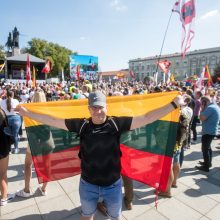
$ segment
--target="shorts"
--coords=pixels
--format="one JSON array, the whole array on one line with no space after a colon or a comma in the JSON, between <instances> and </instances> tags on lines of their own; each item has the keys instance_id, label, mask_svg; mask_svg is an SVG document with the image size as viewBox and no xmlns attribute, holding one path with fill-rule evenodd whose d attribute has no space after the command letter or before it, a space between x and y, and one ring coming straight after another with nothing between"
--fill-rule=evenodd
<instances>
[{"instance_id":1,"label":"shorts","mask_svg":"<svg viewBox=\"0 0 220 220\"><path fill-rule=\"evenodd\" d=\"M115 220L120 219L122 207L122 183L121 178L112 184L108 186L100 186L91 184L87 182L81 178L80 181L79 190L81 206L81 213L83 217L90 217L94 215L96 211L99 198L103 198L103 200L107 209L107 214L109 218Z\"/></svg>"},{"instance_id":2,"label":"shorts","mask_svg":"<svg viewBox=\"0 0 220 220\"><path fill-rule=\"evenodd\" d=\"M8 139L10 139L9 136L7 136L1 129L0 132L0 159L6 158L9 154L11 150L10 140Z\"/></svg>"},{"instance_id":3,"label":"shorts","mask_svg":"<svg viewBox=\"0 0 220 220\"><path fill-rule=\"evenodd\" d=\"M180 163L180 150L179 150L175 152L173 156L173 164L176 163Z\"/></svg>"}]
</instances>

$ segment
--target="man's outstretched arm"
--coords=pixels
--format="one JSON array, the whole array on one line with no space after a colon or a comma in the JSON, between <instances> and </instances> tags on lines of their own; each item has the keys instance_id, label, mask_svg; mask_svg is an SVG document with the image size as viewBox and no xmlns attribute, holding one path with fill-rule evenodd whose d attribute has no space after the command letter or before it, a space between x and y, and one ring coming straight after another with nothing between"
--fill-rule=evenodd
<instances>
[{"instance_id":1,"label":"man's outstretched arm","mask_svg":"<svg viewBox=\"0 0 220 220\"><path fill-rule=\"evenodd\" d=\"M181 96L177 96L173 101L173 102L166 105L162 107L155 110L149 112L144 115L135 117L133 118L130 130L132 130L143 126L147 124L149 124L161 118L169 113L175 109L175 107L179 107L183 102L182 98Z\"/></svg>"},{"instance_id":2,"label":"man's outstretched arm","mask_svg":"<svg viewBox=\"0 0 220 220\"><path fill-rule=\"evenodd\" d=\"M45 124L55 127L60 128L66 130L68 130L65 124L65 120L63 119L56 118L51 116L37 113L32 112L21 106L17 106L14 110L14 111L18 112L19 115L31 118L32 119Z\"/></svg>"}]
</instances>

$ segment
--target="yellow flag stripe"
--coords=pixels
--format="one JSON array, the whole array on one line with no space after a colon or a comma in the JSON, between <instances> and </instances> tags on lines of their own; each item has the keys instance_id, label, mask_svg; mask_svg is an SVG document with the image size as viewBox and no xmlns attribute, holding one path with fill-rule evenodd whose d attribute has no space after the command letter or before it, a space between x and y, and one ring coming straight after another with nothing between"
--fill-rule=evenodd
<instances>
[{"instance_id":1,"label":"yellow flag stripe","mask_svg":"<svg viewBox=\"0 0 220 220\"><path fill-rule=\"evenodd\" d=\"M138 116L161 107L171 102L178 94L178 92L166 92L164 93L158 93L143 95L123 96L107 97L107 103L108 115L113 116ZM79 118L90 117L88 109L88 99L82 99L80 100L60 101L56 102L36 103L23 104L27 109L33 112L45 114L58 118ZM163 120L177 122L178 120L179 110L178 109L160 119ZM25 126L35 126L40 124L29 119L25 118Z\"/></svg>"}]
</instances>

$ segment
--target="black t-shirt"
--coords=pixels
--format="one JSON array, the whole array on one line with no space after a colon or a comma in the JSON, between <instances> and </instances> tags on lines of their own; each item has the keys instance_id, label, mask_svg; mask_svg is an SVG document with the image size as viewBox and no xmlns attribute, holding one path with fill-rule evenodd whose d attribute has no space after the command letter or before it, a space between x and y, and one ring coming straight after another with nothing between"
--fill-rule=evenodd
<instances>
[{"instance_id":1,"label":"black t-shirt","mask_svg":"<svg viewBox=\"0 0 220 220\"><path fill-rule=\"evenodd\" d=\"M81 175L84 180L92 184L102 186L106 186L110 185L116 181L120 178L121 165L120 160L121 155L120 148L120 137L121 133L130 130L132 119L132 117L113 117L111 121L108 117L103 124L97 125L93 124L91 119L88 119L87 123L84 126L85 119L66 119L65 122L68 129L70 131L78 133L80 137L80 147L81 169L82 170Z\"/></svg>"}]
</instances>

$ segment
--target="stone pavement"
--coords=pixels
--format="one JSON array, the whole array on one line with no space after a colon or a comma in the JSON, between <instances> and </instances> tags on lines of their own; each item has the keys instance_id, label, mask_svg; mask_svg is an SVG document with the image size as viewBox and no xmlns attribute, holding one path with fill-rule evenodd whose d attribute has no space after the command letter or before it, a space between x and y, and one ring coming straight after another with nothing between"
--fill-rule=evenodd
<instances>
[{"instance_id":1,"label":"stone pavement","mask_svg":"<svg viewBox=\"0 0 220 220\"><path fill-rule=\"evenodd\" d=\"M123 206L122 219L134 220L140 220L179 219L184 219L188 220L199 219L203 220L208 219L220 219L220 141L216 139L212 143L213 155L213 166L211 170L208 174L202 171L199 171L194 168L202 158L200 142L191 146L185 153L185 160L181 171L181 175L178 181L178 188L172 190L172 199L159 198L157 210L154 206L155 199L154 189L137 182L134 183L134 191L133 210L127 211ZM31 181L31 188L33 195L29 198L16 198L5 206L0 208L0 219L37 220L74 220L80 218L80 205L78 189L79 180L79 176L48 183L48 196L41 196L38 187L39 187L35 173L33 168L33 177ZM24 180L23 176L24 162L27 141L19 142L19 146L21 150L19 154L14 154L10 155L10 162L8 172L9 192L16 192L24 187ZM95 220L108 219L98 212L95 217Z\"/></svg>"}]
</instances>

